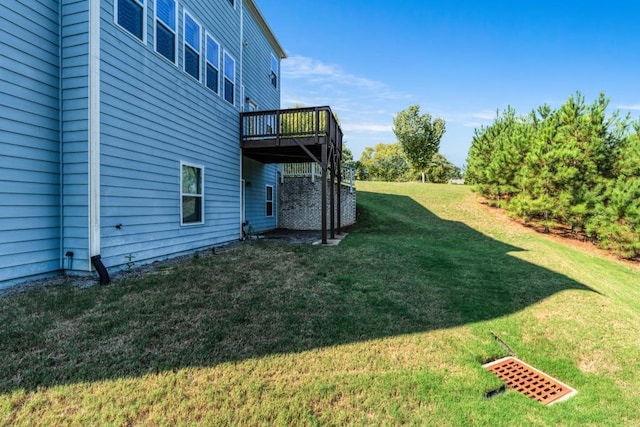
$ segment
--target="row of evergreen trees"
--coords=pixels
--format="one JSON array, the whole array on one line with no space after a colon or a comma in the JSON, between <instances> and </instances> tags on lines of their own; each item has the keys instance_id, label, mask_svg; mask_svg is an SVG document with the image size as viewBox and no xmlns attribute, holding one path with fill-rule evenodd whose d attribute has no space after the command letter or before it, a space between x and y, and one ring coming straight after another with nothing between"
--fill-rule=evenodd
<instances>
[{"instance_id":1,"label":"row of evergreen trees","mask_svg":"<svg viewBox=\"0 0 640 427\"><path fill-rule=\"evenodd\" d=\"M575 93L556 111L545 105L525 116L519 116L511 106L496 118L493 124L476 130L468 156L465 177L467 183L476 185L476 189L493 203L504 208L514 216L543 224L546 232L555 224L562 224L570 227L573 232L583 233L601 246L629 258L640 258L640 121L632 122L629 117L621 118L617 112L607 118L608 100L603 93L589 106L580 93Z\"/></svg>"}]
</instances>

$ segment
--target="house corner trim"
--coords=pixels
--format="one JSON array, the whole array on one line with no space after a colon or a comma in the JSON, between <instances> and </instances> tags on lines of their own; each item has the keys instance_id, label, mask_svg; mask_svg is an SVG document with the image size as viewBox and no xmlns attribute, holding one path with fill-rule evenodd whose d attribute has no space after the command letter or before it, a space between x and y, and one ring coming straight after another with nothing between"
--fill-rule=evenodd
<instances>
[{"instance_id":1,"label":"house corner trim","mask_svg":"<svg viewBox=\"0 0 640 427\"><path fill-rule=\"evenodd\" d=\"M88 69L88 173L88 206L89 226L88 235L89 257L100 255L100 0L89 0L89 33L88 54L89 58Z\"/></svg>"}]
</instances>

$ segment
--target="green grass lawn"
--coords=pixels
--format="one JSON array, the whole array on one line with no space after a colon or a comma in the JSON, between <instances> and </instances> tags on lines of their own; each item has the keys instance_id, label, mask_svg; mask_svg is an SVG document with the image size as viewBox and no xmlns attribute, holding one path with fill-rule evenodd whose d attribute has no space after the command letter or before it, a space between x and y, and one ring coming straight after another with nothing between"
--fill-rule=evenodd
<instances>
[{"instance_id":1,"label":"green grass lawn","mask_svg":"<svg viewBox=\"0 0 640 427\"><path fill-rule=\"evenodd\" d=\"M359 221L337 248L256 241L224 252L204 256L136 278L81 290L70 286L34 290L0 299L0 425L346 425L640 425L640 269L583 248L556 241L506 220L499 212L480 205L468 187L423 184L358 183ZM500 386L500 381L480 366L485 361L507 354L492 337L494 331L525 361L579 390L574 398L546 407L513 391L486 400L484 393Z\"/></svg>"}]
</instances>

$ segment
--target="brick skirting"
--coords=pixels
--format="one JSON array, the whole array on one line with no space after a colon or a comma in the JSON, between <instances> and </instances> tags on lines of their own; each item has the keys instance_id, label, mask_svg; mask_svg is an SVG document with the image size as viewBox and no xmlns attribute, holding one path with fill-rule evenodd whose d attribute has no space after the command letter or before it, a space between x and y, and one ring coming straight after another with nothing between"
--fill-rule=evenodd
<instances>
[{"instance_id":1,"label":"brick skirting","mask_svg":"<svg viewBox=\"0 0 640 427\"><path fill-rule=\"evenodd\" d=\"M278 194L278 227L295 230L321 230L321 192L322 184L319 177L313 182L310 177L284 177L284 183L279 183ZM342 205L341 216L341 223L342 227L354 224L356 217L356 191L347 186L341 185L341 201ZM328 201L327 212L327 226L330 226L330 207ZM327 188L327 197L329 197L329 188Z\"/></svg>"}]
</instances>

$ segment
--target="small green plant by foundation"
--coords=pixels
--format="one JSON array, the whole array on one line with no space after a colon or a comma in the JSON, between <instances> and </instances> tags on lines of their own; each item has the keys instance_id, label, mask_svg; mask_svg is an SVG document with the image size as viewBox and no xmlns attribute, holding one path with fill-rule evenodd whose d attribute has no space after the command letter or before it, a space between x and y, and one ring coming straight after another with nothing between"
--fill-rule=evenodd
<instances>
[{"instance_id":1,"label":"small green plant by foundation","mask_svg":"<svg viewBox=\"0 0 640 427\"><path fill-rule=\"evenodd\" d=\"M126 267L127 265L127 270L131 270L135 265L135 262L133 261L135 257L134 255L130 253L131 254L126 255L125 258L126 260L127 258Z\"/></svg>"}]
</instances>

